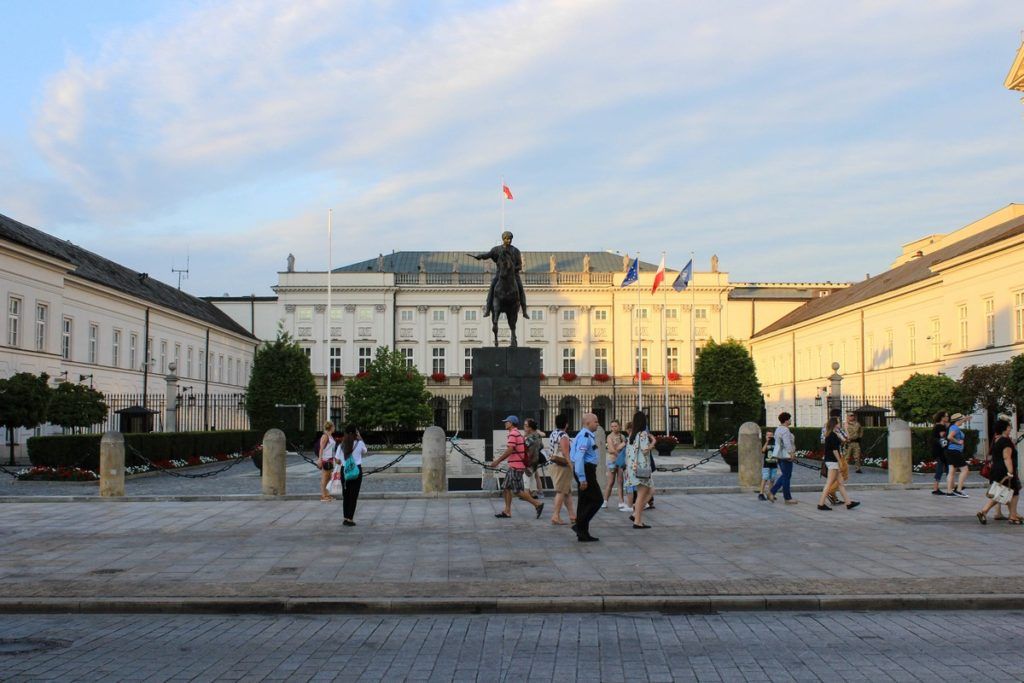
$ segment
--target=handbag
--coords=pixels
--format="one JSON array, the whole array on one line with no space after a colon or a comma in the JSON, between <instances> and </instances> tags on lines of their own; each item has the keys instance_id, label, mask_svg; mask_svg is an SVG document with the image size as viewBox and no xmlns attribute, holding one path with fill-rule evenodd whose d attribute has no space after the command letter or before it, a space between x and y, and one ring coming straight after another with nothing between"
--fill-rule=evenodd
<instances>
[{"instance_id":1,"label":"handbag","mask_svg":"<svg viewBox=\"0 0 1024 683\"><path fill-rule=\"evenodd\" d=\"M638 463L636 471L636 477L639 479L649 479L652 475L652 470L649 456L645 454L641 451L638 456L643 459Z\"/></svg>"},{"instance_id":2,"label":"handbag","mask_svg":"<svg viewBox=\"0 0 1024 683\"><path fill-rule=\"evenodd\" d=\"M360 476L360 471L359 466L355 461L355 457L349 457L345 459L343 472L344 480L349 481L356 479Z\"/></svg>"},{"instance_id":3,"label":"handbag","mask_svg":"<svg viewBox=\"0 0 1024 683\"><path fill-rule=\"evenodd\" d=\"M980 476L986 479L990 479L992 464L990 460L984 462L979 471Z\"/></svg>"},{"instance_id":4,"label":"handbag","mask_svg":"<svg viewBox=\"0 0 1024 683\"><path fill-rule=\"evenodd\" d=\"M332 473L332 475L327 487L328 493L332 495L341 495L343 492L343 485L341 477L341 471L336 468Z\"/></svg>"},{"instance_id":5,"label":"handbag","mask_svg":"<svg viewBox=\"0 0 1024 683\"><path fill-rule=\"evenodd\" d=\"M1000 504L1008 504L1013 496L1013 490L1008 486L1003 483L1009 480L1009 475L999 482L993 481L986 494L987 497Z\"/></svg>"}]
</instances>

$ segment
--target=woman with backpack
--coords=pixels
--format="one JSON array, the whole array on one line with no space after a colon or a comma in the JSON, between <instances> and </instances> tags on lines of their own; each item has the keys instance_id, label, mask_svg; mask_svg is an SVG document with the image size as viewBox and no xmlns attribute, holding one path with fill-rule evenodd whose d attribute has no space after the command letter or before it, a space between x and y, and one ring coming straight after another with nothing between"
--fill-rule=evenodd
<instances>
[{"instance_id":1,"label":"woman with backpack","mask_svg":"<svg viewBox=\"0 0 1024 683\"><path fill-rule=\"evenodd\" d=\"M537 496L541 498L543 491L543 477L541 470L548 463L543 451L543 443L544 433L539 430L536 420L528 417L524 422L524 438L529 463L528 467L532 472L535 479Z\"/></svg>"},{"instance_id":2,"label":"woman with backpack","mask_svg":"<svg viewBox=\"0 0 1024 683\"><path fill-rule=\"evenodd\" d=\"M654 446L654 441L647 429L647 418L645 413L638 411L633 417L626 445L626 466L624 472L626 486L634 491L633 502L633 513L630 517L634 529L647 529L652 528L643 522L643 510L653 495L652 476L653 467L650 454Z\"/></svg>"},{"instance_id":3,"label":"woman with backpack","mask_svg":"<svg viewBox=\"0 0 1024 683\"><path fill-rule=\"evenodd\" d=\"M367 449L356 427L350 424L345 430L344 435L337 447L336 453L338 462L344 468L343 503L343 526L355 526L354 516L363 477L361 463Z\"/></svg>"},{"instance_id":4,"label":"woman with backpack","mask_svg":"<svg viewBox=\"0 0 1024 683\"><path fill-rule=\"evenodd\" d=\"M558 414L555 419L555 428L549 435L548 460L551 464L549 470L555 494L553 513L551 519L552 525L563 525L567 524L559 515L563 506L570 517L568 523L575 524L576 520L573 503L572 492L573 473L570 458L570 451L571 443L566 431L568 420L564 414Z\"/></svg>"},{"instance_id":5,"label":"woman with backpack","mask_svg":"<svg viewBox=\"0 0 1024 683\"><path fill-rule=\"evenodd\" d=\"M321 470L320 484L321 492L320 502L330 502L335 499L328 494L327 487L333 470L334 460L334 442L333 438L334 426L331 421L327 421L324 425L322 434L319 440L317 451L318 455L317 468Z\"/></svg>"}]
</instances>

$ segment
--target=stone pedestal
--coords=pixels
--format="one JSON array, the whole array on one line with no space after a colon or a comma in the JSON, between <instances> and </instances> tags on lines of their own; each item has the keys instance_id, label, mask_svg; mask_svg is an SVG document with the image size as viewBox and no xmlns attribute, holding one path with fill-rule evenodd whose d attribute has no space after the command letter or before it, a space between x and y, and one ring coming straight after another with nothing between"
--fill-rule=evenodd
<instances>
[{"instance_id":1,"label":"stone pedestal","mask_svg":"<svg viewBox=\"0 0 1024 683\"><path fill-rule=\"evenodd\" d=\"M262 463L262 494L268 496L282 496L286 494L286 436L280 429L274 428L266 432L263 440Z\"/></svg>"},{"instance_id":2,"label":"stone pedestal","mask_svg":"<svg viewBox=\"0 0 1024 683\"><path fill-rule=\"evenodd\" d=\"M422 442L422 462L421 469L422 489L423 493L443 493L447 491L446 468L446 440L444 430L436 426L431 426L425 430Z\"/></svg>"},{"instance_id":3,"label":"stone pedestal","mask_svg":"<svg viewBox=\"0 0 1024 683\"><path fill-rule=\"evenodd\" d=\"M125 495L125 441L122 433L109 431L102 436L100 446L100 478L99 493L101 497L120 497Z\"/></svg>"},{"instance_id":4,"label":"stone pedestal","mask_svg":"<svg viewBox=\"0 0 1024 683\"><path fill-rule=\"evenodd\" d=\"M890 484L906 485L912 483L912 458L911 431L908 423L899 419L893 419L888 426L888 475Z\"/></svg>"},{"instance_id":5,"label":"stone pedestal","mask_svg":"<svg viewBox=\"0 0 1024 683\"><path fill-rule=\"evenodd\" d=\"M520 426L527 417L540 421L541 415L540 378L541 369L539 349L520 347L485 347L473 350L473 385L472 408L473 439L484 439L487 443L487 461L495 456L493 436L494 430L503 429L502 419L509 415L516 415L520 420Z\"/></svg>"},{"instance_id":6,"label":"stone pedestal","mask_svg":"<svg viewBox=\"0 0 1024 683\"><path fill-rule=\"evenodd\" d=\"M762 466L761 437L760 427L755 422L745 422L739 427L738 444L738 470L739 486L748 489L756 489L760 488Z\"/></svg>"},{"instance_id":7,"label":"stone pedestal","mask_svg":"<svg viewBox=\"0 0 1024 683\"><path fill-rule=\"evenodd\" d=\"M460 450L481 461L485 461L486 453L486 441L482 439L461 439L456 442L447 444L447 462L446 466L447 486L449 491L460 491L488 489L493 489L493 480L489 472L484 471L482 467L472 462L460 453Z\"/></svg>"}]
</instances>

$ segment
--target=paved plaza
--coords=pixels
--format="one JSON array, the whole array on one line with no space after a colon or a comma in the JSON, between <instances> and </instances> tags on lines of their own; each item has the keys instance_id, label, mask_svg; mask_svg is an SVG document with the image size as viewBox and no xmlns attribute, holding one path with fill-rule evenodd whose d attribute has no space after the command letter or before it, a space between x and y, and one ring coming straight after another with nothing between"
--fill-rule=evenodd
<instances>
[{"instance_id":1,"label":"paved plaza","mask_svg":"<svg viewBox=\"0 0 1024 683\"><path fill-rule=\"evenodd\" d=\"M1024 666L1019 644L1024 640L1024 615L1008 612L887 612L883 613L737 613L718 615L596 615L374 616L257 616L131 615L19 616L0 620L0 670L5 681L81 680L198 681L224 680L349 681L631 681L917 681L1020 681Z\"/></svg>"}]
</instances>

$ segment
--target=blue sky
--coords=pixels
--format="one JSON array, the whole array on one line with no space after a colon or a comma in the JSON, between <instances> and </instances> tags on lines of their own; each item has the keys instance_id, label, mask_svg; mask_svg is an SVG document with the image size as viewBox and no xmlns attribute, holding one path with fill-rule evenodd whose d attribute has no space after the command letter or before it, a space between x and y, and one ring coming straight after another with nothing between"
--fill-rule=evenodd
<instances>
[{"instance_id":1,"label":"blue sky","mask_svg":"<svg viewBox=\"0 0 1024 683\"><path fill-rule=\"evenodd\" d=\"M1024 13L1019 2L989 0L636 2L533 0L506 2L220 2L152 0L143 3L0 0L5 39L0 45L0 212L166 280L191 251L190 293L268 294L291 251L299 269L324 269L326 209L335 209L335 265L403 249L482 249L498 242L500 176L516 194L505 215L522 249L620 249L655 262L665 249L671 267L680 268L692 249L702 270L714 252L735 281L852 280L884 269L903 243L929 233L950 231L1024 197L1024 105L1001 85L1019 45Z\"/></svg>"}]
</instances>

